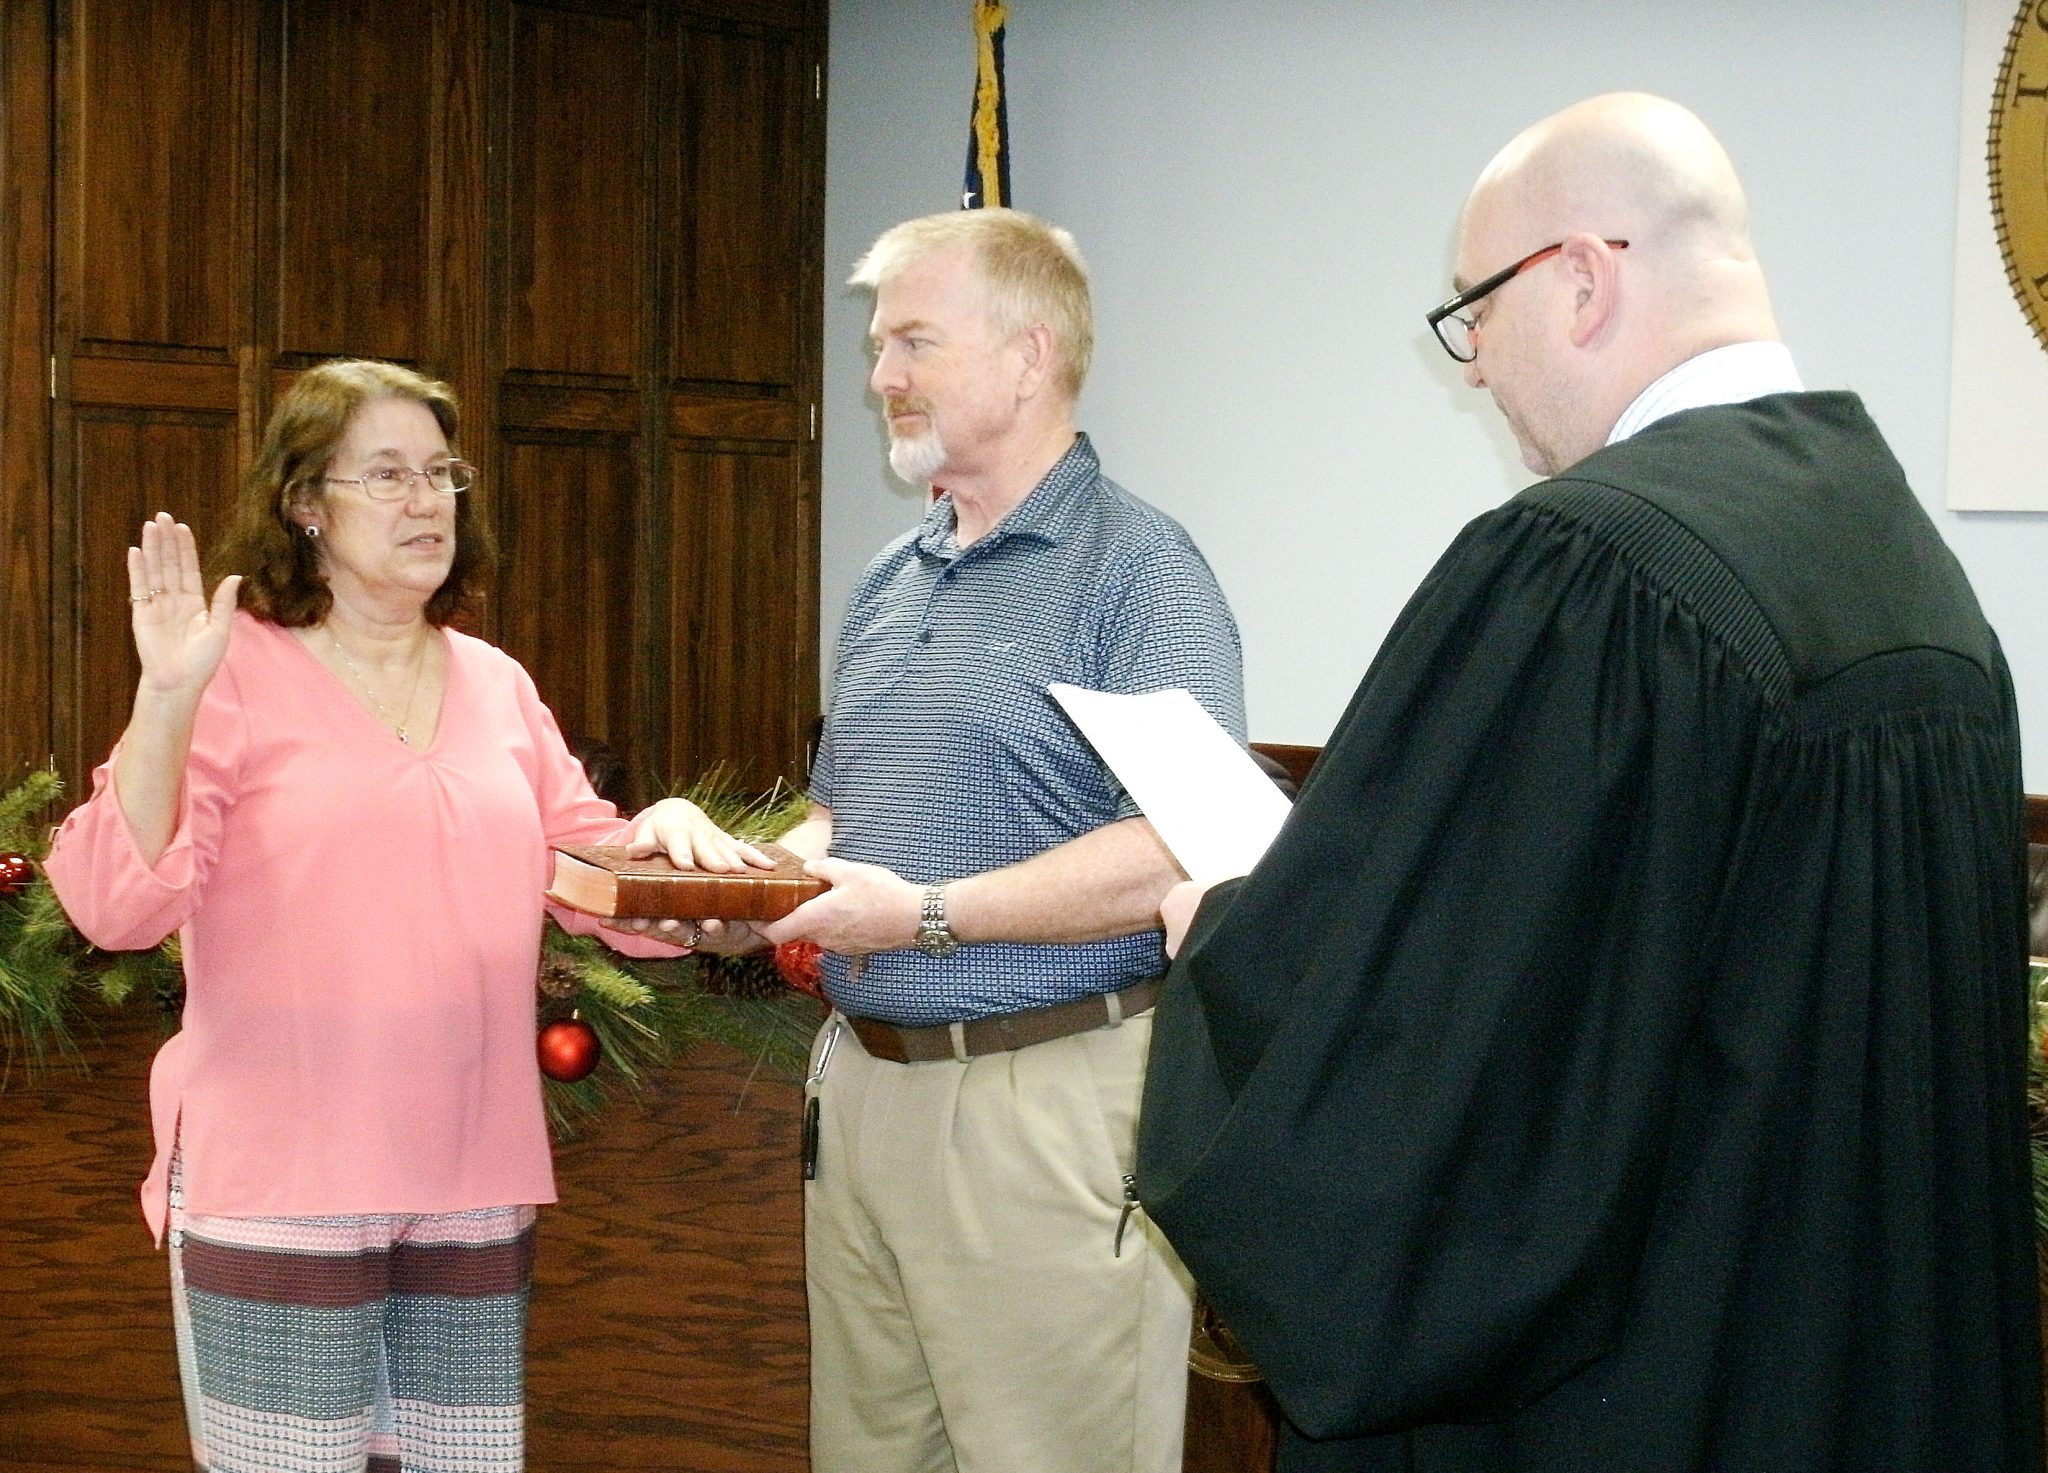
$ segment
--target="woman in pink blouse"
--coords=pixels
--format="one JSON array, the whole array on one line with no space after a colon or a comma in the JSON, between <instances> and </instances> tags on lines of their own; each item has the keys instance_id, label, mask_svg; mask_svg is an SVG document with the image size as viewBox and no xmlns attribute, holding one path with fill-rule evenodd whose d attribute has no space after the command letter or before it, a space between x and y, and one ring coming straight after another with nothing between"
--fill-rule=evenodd
<instances>
[{"instance_id":1,"label":"woman in pink blouse","mask_svg":"<svg viewBox=\"0 0 2048 1473\"><path fill-rule=\"evenodd\" d=\"M53 844L47 871L74 923L100 947L141 949L179 931L188 986L181 1028L159 1051L150 1081L157 1156L141 1191L144 1216L160 1242L169 1227L175 1322L196 1464L214 1473L349 1469L517 1470L523 1462L523 1343L536 1205L555 1200L535 1050L535 981L550 844L622 842L728 872L759 858L685 801L665 799L628 823L594 794L520 665L446 624L477 591L491 552L466 465L452 455L458 411L447 387L386 363L342 360L308 370L279 401L219 561L234 571L206 598L192 532L159 512L127 555L141 676L128 728ZM622 950L674 955L675 947L607 931Z\"/></svg>"}]
</instances>

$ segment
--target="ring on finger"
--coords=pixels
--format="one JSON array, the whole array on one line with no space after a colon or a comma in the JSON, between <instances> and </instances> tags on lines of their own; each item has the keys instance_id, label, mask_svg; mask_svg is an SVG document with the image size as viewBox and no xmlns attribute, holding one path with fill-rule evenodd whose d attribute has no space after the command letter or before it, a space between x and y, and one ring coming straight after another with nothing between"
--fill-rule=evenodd
<instances>
[{"instance_id":1,"label":"ring on finger","mask_svg":"<svg viewBox=\"0 0 2048 1473\"><path fill-rule=\"evenodd\" d=\"M157 596L164 593L164 589L152 589L138 595L132 595L128 598L131 603L143 603L151 601Z\"/></svg>"},{"instance_id":2,"label":"ring on finger","mask_svg":"<svg viewBox=\"0 0 2048 1473\"><path fill-rule=\"evenodd\" d=\"M684 944L686 948L695 949L703 939L703 929L701 923L692 920L691 925L691 932Z\"/></svg>"}]
</instances>

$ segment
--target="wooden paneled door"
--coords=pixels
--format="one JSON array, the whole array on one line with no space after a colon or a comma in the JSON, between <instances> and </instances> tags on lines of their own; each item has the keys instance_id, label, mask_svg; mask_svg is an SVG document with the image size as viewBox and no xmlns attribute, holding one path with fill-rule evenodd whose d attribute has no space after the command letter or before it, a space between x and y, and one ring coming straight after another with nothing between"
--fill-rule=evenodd
<instances>
[{"instance_id":1,"label":"wooden paneled door","mask_svg":"<svg viewBox=\"0 0 2048 1473\"><path fill-rule=\"evenodd\" d=\"M608 740L625 754L638 797L721 761L752 786L795 772L816 700L817 401L822 170L823 0L197 0L0 0L0 332L0 598L0 776L51 757L78 782L118 734L133 683L121 551L157 507L191 521L205 542L219 527L278 390L307 365L338 354L387 357L449 380L466 407L462 451L477 464L506 557L483 627L529 667L567 732Z\"/></svg>"},{"instance_id":2,"label":"wooden paneled door","mask_svg":"<svg viewBox=\"0 0 2048 1473\"><path fill-rule=\"evenodd\" d=\"M647 711L642 776L669 782L721 762L752 787L794 774L816 702L817 392L819 320L822 68L800 5L752 4L747 23L691 10L665 16L595 0L513 0L499 53L506 107L498 114L508 307L502 323L501 454L520 470L507 477L512 580L548 591L548 599L508 608L503 639L549 690L576 690L582 706L557 713L580 731L616 730L624 712Z\"/></svg>"},{"instance_id":3,"label":"wooden paneled door","mask_svg":"<svg viewBox=\"0 0 2048 1473\"><path fill-rule=\"evenodd\" d=\"M55 591L52 711L60 767L80 779L120 730L133 681L122 553L146 514L165 506L207 538L219 525L237 474L254 280L248 183L254 162L257 74L250 0L205 0L186 6L146 7L81 0L60 10L55 52L56 170L51 518L57 565L71 574Z\"/></svg>"},{"instance_id":4,"label":"wooden paneled door","mask_svg":"<svg viewBox=\"0 0 2048 1473\"><path fill-rule=\"evenodd\" d=\"M741 754L745 779L758 782L774 752L798 750L810 723L806 695L816 689L816 603L792 594L816 584L816 394L805 392L817 373L809 358L822 336L810 294L784 289L755 294L734 291L734 282L767 281L769 262L802 253L822 280L820 233L809 223L824 182L802 140L821 102L822 78L786 34L684 23L674 40L680 124L667 139L676 154L662 176L676 185L665 211L696 224L678 237L662 297L674 307L664 335L664 434L671 544L700 574L669 585L667 685L676 693L672 756L677 771L722 754ZM754 120L743 147L721 147L715 120L723 109ZM729 701L690 697L707 691L732 692Z\"/></svg>"}]
</instances>

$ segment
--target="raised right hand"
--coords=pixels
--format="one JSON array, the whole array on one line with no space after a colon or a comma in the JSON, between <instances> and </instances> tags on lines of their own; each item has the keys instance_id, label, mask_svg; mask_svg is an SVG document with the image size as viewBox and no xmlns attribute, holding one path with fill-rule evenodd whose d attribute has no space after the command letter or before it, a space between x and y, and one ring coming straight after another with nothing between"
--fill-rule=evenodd
<instances>
[{"instance_id":1,"label":"raised right hand","mask_svg":"<svg viewBox=\"0 0 2048 1473\"><path fill-rule=\"evenodd\" d=\"M196 699L213 677L226 653L241 576L224 577L210 600L205 596L194 535L189 527L161 511L142 525L139 545L128 548L127 561L133 633L142 668L141 686L152 693Z\"/></svg>"}]
</instances>

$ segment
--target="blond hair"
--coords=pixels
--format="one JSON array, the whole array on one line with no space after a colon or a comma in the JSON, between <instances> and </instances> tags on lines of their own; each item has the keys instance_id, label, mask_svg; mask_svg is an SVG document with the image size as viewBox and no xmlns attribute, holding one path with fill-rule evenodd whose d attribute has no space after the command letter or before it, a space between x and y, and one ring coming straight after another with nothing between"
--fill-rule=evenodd
<instances>
[{"instance_id":1,"label":"blond hair","mask_svg":"<svg viewBox=\"0 0 2048 1473\"><path fill-rule=\"evenodd\" d=\"M856 265L848 283L874 292L910 266L931 256L959 248L971 249L989 321L1006 339L1043 322L1056 342L1058 382L1070 400L1078 397L1092 358L1092 310L1086 264L1071 233L1024 212L1003 208L983 208L934 214L904 222L883 233Z\"/></svg>"}]
</instances>

